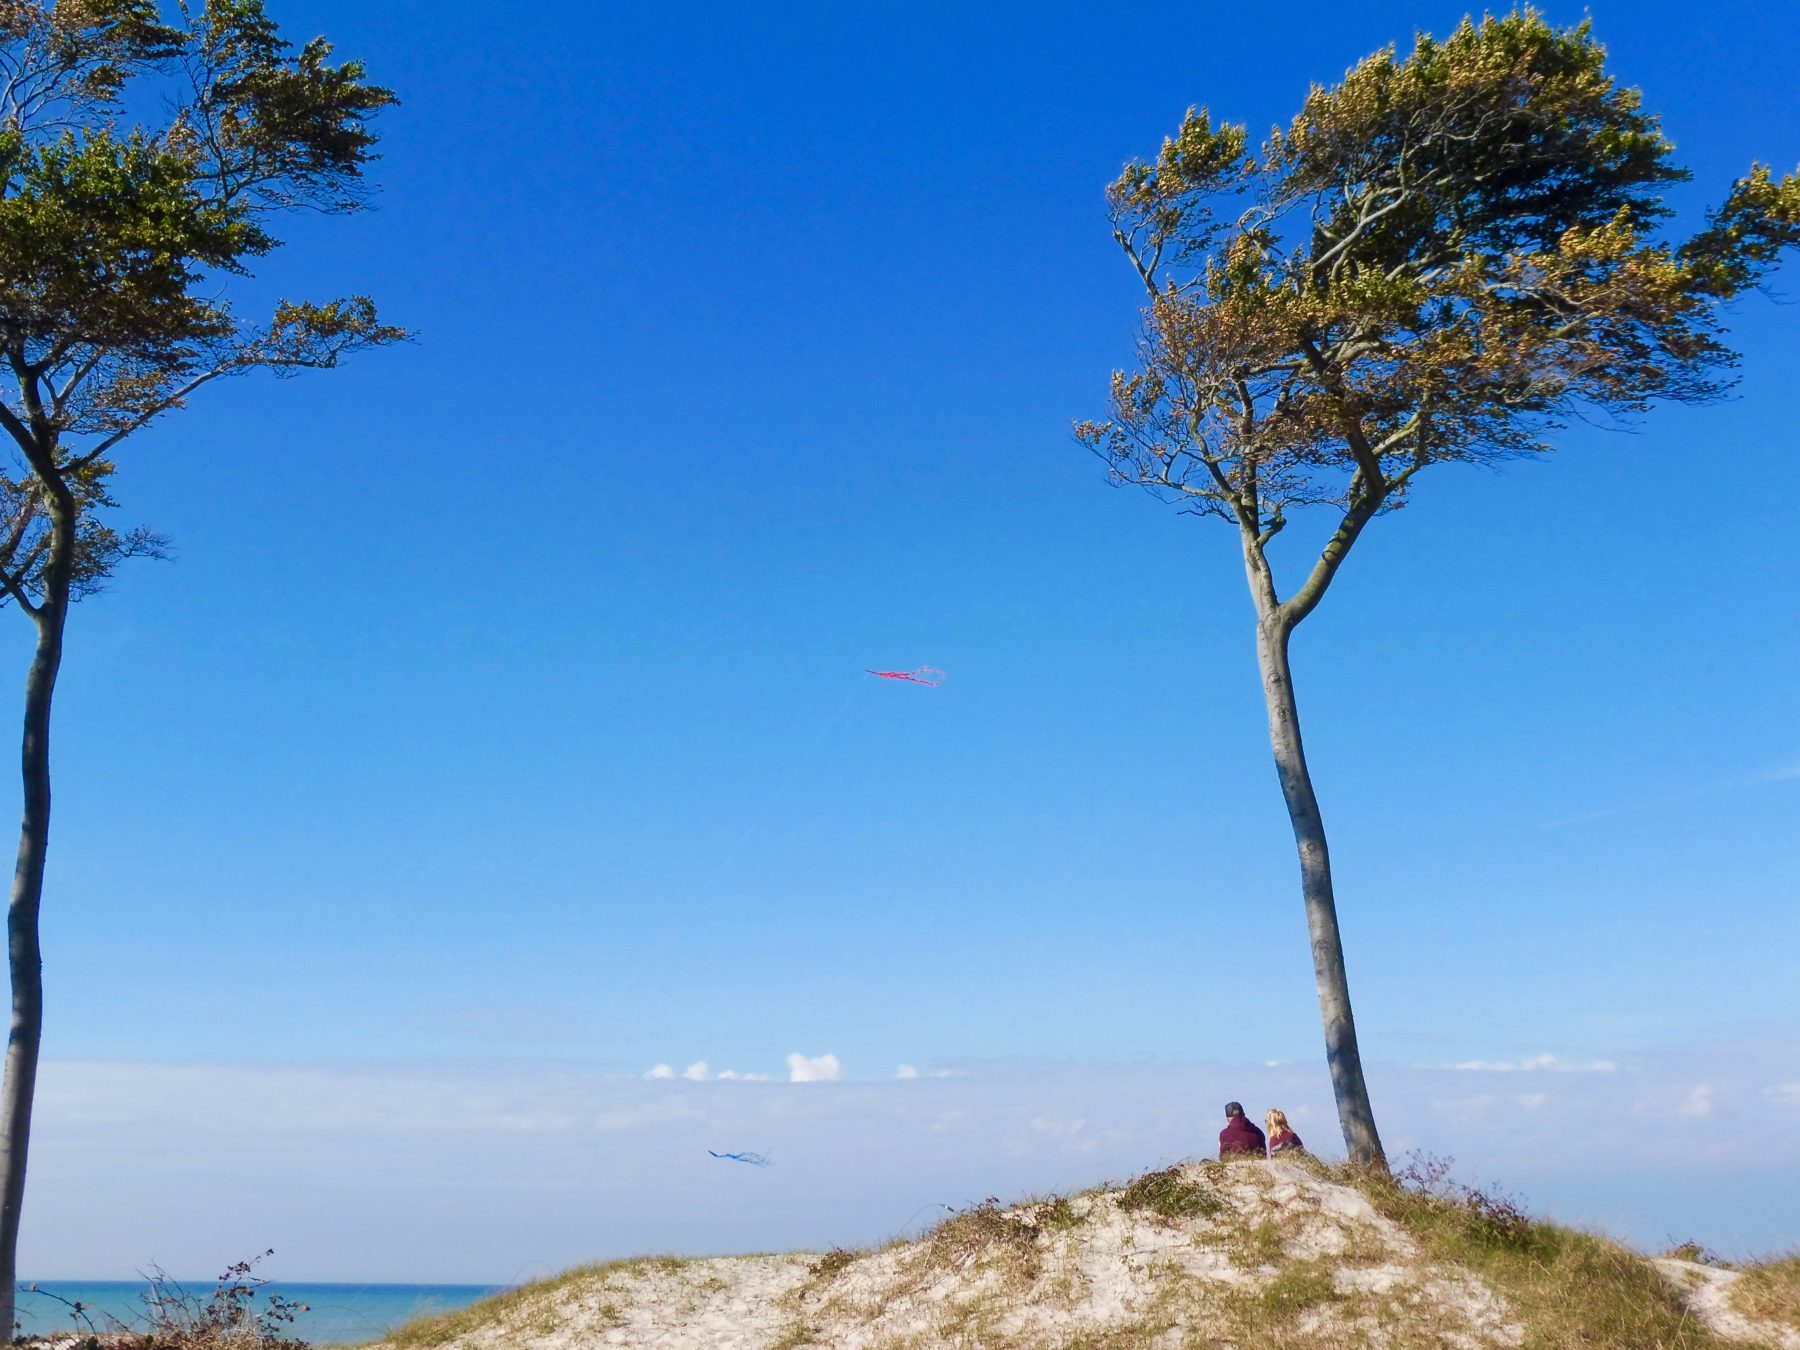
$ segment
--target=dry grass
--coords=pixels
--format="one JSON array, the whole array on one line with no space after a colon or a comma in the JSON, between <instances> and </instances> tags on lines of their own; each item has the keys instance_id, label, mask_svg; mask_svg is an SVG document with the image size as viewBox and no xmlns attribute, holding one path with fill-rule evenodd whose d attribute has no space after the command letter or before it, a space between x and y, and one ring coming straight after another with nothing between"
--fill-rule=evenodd
<instances>
[{"instance_id":1,"label":"dry grass","mask_svg":"<svg viewBox=\"0 0 1800 1350\"><path fill-rule=\"evenodd\" d=\"M1510 1199L1459 1187L1420 1189L1381 1175L1338 1169L1337 1177L1359 1187L1385 1216L1400 1224L1432 1260L1470 1270L1512 1306L1524 1331L1523 1350L1565 1350L1573 1345L1595 1350L1715 1350L1721 1343L1694 1319L1680 1293L1639 1254L1602 1237L1529 1218Z\"/></svg>"},{"instance_id":2,"label":"dry grass","mask_svg":"<svg viewBox=\"0 0 1800 1350\"><path fill-rule=\"evenodd\" d=\"M980 1261L1019 1258L1035 1246L1041 1230L1027 1210L1001 1207L997 1201L991 1200L951 1215L930 1232L925 1239L927 1265L936 1268L961 1269Z\"/></svg>"},{"instance_id":3,"label":"dry grass","mask_svg":"<svg viewBox=\"0 0 1800 1350\"><path fill-rule=\"evenodd\" d=\"M1602 1238L1533 1219L1508 1197L1450 1184L1440 1172L1403 1181L1307 1163L1319 1179L1353 1186L1368 1203L1274 1167L1183 1166L1151 1172L1118 1186L1004 1206L992 1200L952 1215L916 1241L790 1258L792 1274L773 1304L780 1314L755 1343L770 1350L857 1344L865 1350L1226 1350L1377 1350L1438 1350L1445 1346L1564 1350L1729 1350L1684 1305L1681 1293L1643 1256ZM387 1338L390 1350L432 1350L473 1331L478 1344L508 1347L557 1329L564 1345L586 1344L595 1327L649 1332L636 1303L646 1279L658 1282L656 1327L692 1315L687 1296L726 1286L716 1273L664 1258L585 1268L403 1329ZM1753 1267L1732 1292L1741 1313L1790 1327L1800 1320L1799 1254ZM633 1309L630 1322L607 1307L609 1298Z\"/></svg>"},{"instance_id":4,"label":"dry grass","mask_svg":"<svg viewBox=\"0 0 1800 1350\"><path fill-rule=\"evenodd\" d=\"M385 1333L381 1343L392 1350L432 1350L471 1333L501 1327L537 1335L553 1334L562 1325L558 1304L579 1299L594 1308L597 1320L615 1322L622 1320L616 1307L604 1297L611 1278L647 1266L677 1270L681 1263L673 1258L657 1257L612 1262L575 1268L540 1281L512 1288L451 1312L417 1319Z\"/></svg>"},{"instance_id":5,"label":"dry grass","mask_svg":"<svg viewBox=\"0 0 1800 1350\"><path fill-rule=\"evenodd\" d=\"M1732 1288L1730 1298L1733 1309L1747 1317L1800 1333L1800 1252L1747 1266Z\"/></svg>"},{"instance_id":6,"label":"dry grass","mask_svg":"<svg viewBox=\"0 0 1800 1350\"><path fill-rule=\"evenodd\" d=\"M818 1280L829 1280L854 1263L858 1256L857 1252L842 1248L835 1248L820 1256L809 1268L809 1273Z\"/></svg>"}]
</instances>

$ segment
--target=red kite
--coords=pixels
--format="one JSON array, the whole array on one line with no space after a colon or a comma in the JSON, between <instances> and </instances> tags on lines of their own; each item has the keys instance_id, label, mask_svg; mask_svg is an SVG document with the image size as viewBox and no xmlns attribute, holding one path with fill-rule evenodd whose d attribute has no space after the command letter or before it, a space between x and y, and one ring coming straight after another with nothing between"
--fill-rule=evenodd
<instances>
[{"instance_id":1,"label":"red kite","mask_svg":"<svg viewBox=\"0 0 1800 1350\"><path fill-rule=\"evenodd\" d=\"M933 686L941 684L944 678L944 671L929 667L920 667L910 672L871 670L866 672L881 678L912 682Z\"/></svg>"}]
</instances>

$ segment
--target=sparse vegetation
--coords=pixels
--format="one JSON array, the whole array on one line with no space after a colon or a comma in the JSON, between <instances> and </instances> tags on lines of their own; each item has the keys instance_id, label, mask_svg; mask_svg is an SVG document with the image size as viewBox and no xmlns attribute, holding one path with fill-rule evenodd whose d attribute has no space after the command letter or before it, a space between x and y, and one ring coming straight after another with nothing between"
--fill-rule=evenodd
<instances>
[{"instance_id":1,"label":"sparse vegetation","mask_svg":"<svg viewBox=\"0 0 1800 1350\"><path fill-rule=\"evenodd\" d=\"M809 1323L797 1322L788 1327L770 1343L768 1350L799 1350L816 1342L816 1333Z\"/></svg>"},{"instance_id":2,"label":"sparse vegetation","mask_svg":"<svg viewBox=\"0 0 1800 1350\"><path fill-rule=\"evenodd\" d=\"M1522 1350L1559 1350L1575 1345L1599 1350L1681 1350L1720 1344L1692 1315L1679 1291L1639 1254L1605 1238L1529 1217L1514 1197L1451 1180L1448 1160L1425 1158L1392 1177L1354 1169L1341 1169L1337 1175L1362 1189L1383 1215L1401 1225L1432 1260L1466 1267L1516 1309L1523 1330Z\"/></svg>"},{"instance_id":3,"label":"sparse vegetation","mask_svg":"<svg viewBox=\"0 0 1800 1350\"><path fill-rule=\"evenodd\" d=\"M546 1318L555 1318L558 1305L575 1300L591 1304L593 1319L613 1325L623 1320L616 1303L606 1295L611 1277L643 1265L643 1261L629 1260L578 1267L539 1281L509 1289L459 1309L414 1320L387 1333L382 1344L394 1350L428 1350L453 1344L472 1334L494 1327L529 1329L540 1335L555 1330L555 1325L544 1325Z\"/></svg>"},{"instance_id":4,"label":"sparse vegetation","mask_svg":"<svg viewBox=\"0 0 1800 1350\"><path fill-rule=\"evenodd\" d=\"M1084 1216L1067 1197L1052 1194L1040 1207L1038 1213L1038 1225L1047 1232L1067 1232L1083 1223Z\"/></svg>"},{"instance_id":5,"label":"sparse vegetation","mask_svg":"<svg viewBox=\"0 0 1800 1350\"><path fill-rule=\"evenodd\" d=\"M70 1350L309 1350L305 1342L289 1334L298 1315L310 1308L265 1288L268 1282L255 1273L256 1267L272 1250L249 1259L235 1263L218 1277L210 1293L191 1293L159 1267L151 1266L140 1301L144 1310L137 1328L106 1317L104 1326L96 1324L90 1307L78 1301L62 1300L85 1333ZM59 1297L30 1284L26 1291Z\"/></svg>"},{"instance_id":6,"label":"sparse vegetation","mask_svg":"<svg viewBox=\"0 0 1800 1350\"><path fill-rule=\"evenodd\" d=\"M1282 1259L1286 1245L1286 1236L1280 1223L1272 1218L1265 1218L1245 1226L1230 1245L1229 1250L1234 1262L1244 1269L1255 1270L1276 1265Z\"/></svg>"},{"instance_id":7,"label":"sparse vegetation","mask_svg":"<svg viewBox=\"0 0 1800 1350\"><path fill-rule=\"evenodd\" d=\"M1002 1208L997 1197L990 1196L979 1204L970 1206L949 1216L926 1236L929 1261L934 1266L962 1267L995 1254L1022 1254L1034 1245L1040 1229L1027 1213L1017 1209Z\"/></svg>"},{"instance_id":8,"label":"sparse vegetation","mask_svg":"<svg viewBox=\"0 0 1800 1350\"><path fill-rule=\"evenodd\" d=\"M1687 1261L1720 1268L1730 1268L1734 1264L1697 1241L1688 1241L1674 1244L1661 1254L1667 1258Z\"/></svg>"},{"instance_id":9,"label":"sparse vegetation","mask_svg":"<svg viewBox=\"0 0 1800 1350\"><path fill-rule=\"evenodd\" d=\"M815 1278L828 1280L852 1264L856 1258L856 1253L848 1249L834 1248L824 1254L810 1266L810 1272Z\"/></svg>"},{"instance_id":10,"label":"sparse vegetation","mask_svg":"<svg viewBox=\"0 0 1800 1350\"><path fill-rule=\"evenodd\" d=\"M1761 1262L1746 1267L1742 1276L1731 1288L1731 1303L1738 1312L1753 1319L1772 1323L1784 1329L1800 1332L1800 1251L1787 1256Z\"/></svg>"},{"instance_id":11,"label":"sparse vegetation","mask_svg":"<svg viewBox=\"0 0 1800 1350\"><path fill-rule=\"evenodd\" d=\"M1147 1213L1167 1222L1215 1216L1224 1208L1224 1202L1214 1191L1194 1180L1180 1167L1171 1167L1141 1175L1119 1193L1118 1204L1123 1211Z\"/></svg>"},{"instance_id":12,"label":"sparse vegetation","mask_svg":"<svg viewBox=\"0 0 1800 1350\"><path fill-rule=\"evenodd\" d=\"M1278 1324L1289 1322L1306 1310L1334 1300L1337 1294L1332 1272L1324 1262L1315 1260L1296 1264L1281 1271L1261 1287L1257 1295L1257 1301L1269 1320Z\"/></svg>"},{"instance_id":13,"label":"sparse vegetation","mask_svg":"<svg viewBox=\"0 0 1800 1350\"><path fill-rule=\"evenodd\" d=\"M728 1322L744 1350L802 1350L854 1342L870 1350L1045 1350L1136 1350L1149 1345L1215 1350L1225 1345L1321 1350L1380 1345L1385 1350L1500 1350L1732 1350L1685 1305L1683 1291L1643 1256L1601 1237L1534 1220L1509 1194L1453 1180L1448 1162L1423 1158L1396 1177L1297 1159L1261 1166L1185 1165L1153 1171L1119 1186L1004 1205L994 1196L952 1214L922 1238L869 1249L682 1262L662 1257L584 1268L389 1336L385 1350L508 1350L534 1342L546 1318L557 1330L546 1346L600 1345L615 1327L628 1344L653 1344ZM1762 1264L1740 1280L1743 1312L1773 1326L1794 1313L1800 1256ZM1736 1350L1776 1350L1773 1337Z\"/></svg>"}]
</instances>

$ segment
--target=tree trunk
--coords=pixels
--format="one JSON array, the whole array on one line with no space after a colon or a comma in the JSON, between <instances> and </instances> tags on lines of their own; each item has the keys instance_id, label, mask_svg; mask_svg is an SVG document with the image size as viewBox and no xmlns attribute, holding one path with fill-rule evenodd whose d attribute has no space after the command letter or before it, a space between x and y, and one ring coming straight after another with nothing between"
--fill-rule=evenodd
<instances>
[{"instance_id":1,"label":"tree trunk","mask_svg":"<svg viewBox=\"0 0 1800 1350\"><path fill-rule=\"evenodd\" d=\"M42 1029L43 995L39 918L51 809L49 738L52 700L62 653L74 535L72 515L55 522L44 597L34 617L39 638L26 683L22 744L23 814L8 920L12 1012L0 1098L0 1326L9 1342L14 1330L18 1247L31 1121Z\"/></svg>"},{"instance_id":2,"label":"tree trunk","mask_svg":"<svg viewBox=\"0 0 1800 1350\"><path fill-rule=\"evenodd\" d=\"M1275 763L1296 840L1317 989L1328 1061L1343 1136L1352 1162L1386 1170L1386 1159L1376 1128L1361 1065L1335 905L1327 842L1320 810L1306 764L1288 654L1292 624L1285 617L1259 600L1258 652Z\"/></svg>"}]
</instances>

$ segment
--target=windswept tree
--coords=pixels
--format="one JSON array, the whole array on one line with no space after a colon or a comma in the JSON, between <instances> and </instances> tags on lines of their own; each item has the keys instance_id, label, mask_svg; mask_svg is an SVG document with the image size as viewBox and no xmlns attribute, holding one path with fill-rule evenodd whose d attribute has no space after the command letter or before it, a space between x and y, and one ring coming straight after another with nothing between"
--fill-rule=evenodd
<instances>
[{"instance_id":1,"label":"windswept tree","mask_svg":"<svg viewBox=\"0 0 1800 1350\"><path fill-rule=\"evenodd\" d=\"M1404 60L1391 47L1358 63L1334 87L1315 86L1290 124L1253 149L1243 128L1192 110L1153 160L1129 163L1108 191L1114 234L1148 293L1137 369L1115 374L1109 420L1077 424L1077 436L1106 459L1115 481L1134 484L1236 527L1256 618L1256 644L1278 778L1294 830L1328 1060L1343 1135L1353 1161L1386 1166L1360 1063L1323 822L1307 767L1288 651L1294 631L1320 603L1369 523L1407 503L1422 470L1444 463L1491 464L1550 451L1557 431L1574 415L1629 419L1658 402L1703 403L1725 388L1736 356L1723 342L1720 305L1754 284L1800 236L1800 178L1751 167L1692 238L1669 239L1666 190L1688 177L1637 91L1614 84L1588 25L1558 29L1530 10L1465 22L1443 42L1421 34ZM1332 512L1329 537L1284 592L1270 550L1289 520L1307 507Z\"/></svg>"},{"instance_id":2,"label":"windswept tree","mask_svg":"<svg viewBox=\"0 0 1800 1350\"><path fill-rule=\"evenodd\" d=\"M348 212L363 205L362 176L375 142L369 119L395 100L353 61L335 64L323 38L295 48L282 39L260 0L219 0L164 9L154 0L0 0L0 425L11 466L0 466L0 597L31 621L37 642L26 680L22 747L23 815L8 921L12 1013L0 1107L0 1328L13 1328L16 1256L42 1019L39 913L50 825L50 713L71 602L101 586L123 558L158 551L154 535L110 526L108 483L124 442L214 380L259 369L283 373L334 365L352 351L399 340L365 297L278 305L264 322L239 319L227 301L228 283L276 246L274 219L291 211Z\"/></svg>"}]
</instances>

